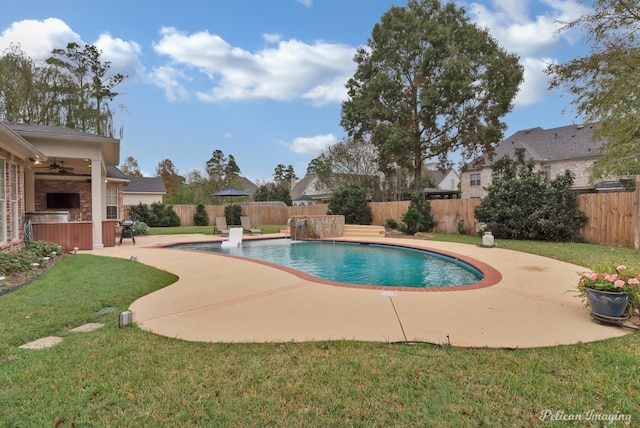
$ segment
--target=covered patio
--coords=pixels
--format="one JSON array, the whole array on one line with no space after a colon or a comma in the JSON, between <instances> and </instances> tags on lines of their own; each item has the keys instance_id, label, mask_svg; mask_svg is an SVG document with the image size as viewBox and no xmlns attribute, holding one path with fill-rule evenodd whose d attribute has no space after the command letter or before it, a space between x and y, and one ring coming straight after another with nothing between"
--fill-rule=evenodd
<instances>
[{"instance_id":1,"label":"covered patio","mask_svg":"<svg viewBox=\"0 0 640 428\"><path fill-rule=\"evenodd\" d=\"M88 250L114 246L118 221L123 218L122 186L129 180L116 166L120 160L120 140L81 132L65 128L19 123L3 123L15 136L34 149L37 154L24 159L23 213L25 239L55 241L68 251L73 249Z\"/></svg>"}]
</instances>

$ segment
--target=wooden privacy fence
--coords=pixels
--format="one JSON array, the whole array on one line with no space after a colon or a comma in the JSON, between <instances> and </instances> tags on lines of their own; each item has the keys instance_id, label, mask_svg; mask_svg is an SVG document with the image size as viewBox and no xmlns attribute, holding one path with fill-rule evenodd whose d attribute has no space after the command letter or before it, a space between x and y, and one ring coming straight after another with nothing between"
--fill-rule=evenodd
<instances>
[{"instance_id":1,"label":"wooden privacy fence","mask_svg":"<svg viewBox=\"0 0 640 428\"><path fill-rule=\"evenodd\" d=\"M581 229L581 234L587 241L604 245L640 248L640 219L638 203L640 198L638 189L634 192L623 192L592 194L583 194L578 196L579 208L588 216L589 220L585 227Z\"/></svg>"},{"instance_id":2,"label":"wooden privacy fence","mask_svg":"<svg viewBox=\"0 0 640 428\"><path fill-rule=\"evenodd\" d=\"M640 184L634 192L618 192L578 195L579 209L585 212L589 219L587 224L581 231L582 236L589 242L598 243L604 245L640 248L640 223L639 206ZM474 233L474 226L477 221L474 216L474 208L480 204L480 199L449 199L430 201L432 214L437 223L435 233L458 233L458 222L464 222L465 229L470 233ZM328 204L289 207L283 204L274 203L270 204L240 204L244 215L250 216L253 225L266 224L285 225L291 216L308 215L325 215L328 210ZM409 201L379 202L370 203L373 215L372 224L385 226L387 218L399 221L410 205ZM192 205L173 205L174 210L180 218L182 226L192 226L196 207ZM214 225L216 216L224 216L224 205L209 205L205 207L209 218L209 224Z\"/></svg>"},{"instance_id":3,"label":"wooden privacy fence","mask_svg":"<svg viewBox=\"0 0 640 428\"><path fill-rule=\"evenodd\" d=\"M252 224L266 224L285 225L290 217L303 215L325 215L328 211L328 204L320 204L288 207L284 204L241 204L243 215L250 216ZM475 224L473 210L481 201L477 199L451 199L447 200L430 200L432 213L437 223L435 231L443 233L457 233L458 221L463 220L468 229ZM376 202L370 203L373 215L372 224L385 226L387 219L401 220L402 216L408 209L411 201L399 201L395 202ZM180 218L182 226L194 226L193 216L196 212L196 205L173 205L174 210ZM206 205L205 209L208 215L210 225L215 225L215 216L224 216L224 205Z\"/></svg>"}]
</instances>

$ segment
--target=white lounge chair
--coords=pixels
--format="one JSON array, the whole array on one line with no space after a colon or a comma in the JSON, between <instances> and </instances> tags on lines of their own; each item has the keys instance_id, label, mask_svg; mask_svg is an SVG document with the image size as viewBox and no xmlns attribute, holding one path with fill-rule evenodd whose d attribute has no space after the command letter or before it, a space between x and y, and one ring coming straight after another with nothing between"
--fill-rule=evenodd
<instances>
[{"instance_id":1,"label":"white lounge chair","mask_svg":"<svg viewBox=\"0 0 640 428\"><path fill-rule=\"evenodd\" d=\"M229 238L225 240L221 243L222 248L229 248L240 247L242 243L243 232L243 228L230 228L229 231Z\"/></svg>"}]
</instances>

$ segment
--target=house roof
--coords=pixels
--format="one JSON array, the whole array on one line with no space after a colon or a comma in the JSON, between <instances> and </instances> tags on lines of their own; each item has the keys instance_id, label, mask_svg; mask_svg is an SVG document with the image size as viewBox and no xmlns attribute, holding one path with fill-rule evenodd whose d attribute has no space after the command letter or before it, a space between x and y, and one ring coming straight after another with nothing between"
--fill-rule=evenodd
<instances>
[{"instance_id":1,"label":"house roof","mask_svg":"<svg viewBox=\"0 0 640 428\"><path fill-rule=\"evenodd\" d=\"M506 138L496 147L494 160L507 156L514 158L517 149L525 149L525 159L531 158L538 162L553 161L600 156L604 140L594 140L593 134L594 130L594 125L578 125L574 124L566 126L548 129L538 127L519 131ZM469 165L470 169L476 169L480 166L488 166L493 162L488 156L484 156Z\"/></svg>"},{"instance_id":2,"label":"house roof","mask_svg":"<svg viewBox=\"0 0 640 428\"><path fill-rule=\"evenodd\" d=\"M123 193L155 193L166 194L166 188L162 177L137 177L129 176L128 179L130 180L128 184L123 187Z\"/></svg>"},{"instance_id":3,"label":"house roof","mask_svg":"<svg viewBox=\"0 0 640 428\"><path fill-rule=\"evenodd\" d=\"M109 178L119 180L127 181L131 177L129 177L125 174L118 168L114 166L106 166L106 177Z\"/></svg>"},{"instance_id":4,"label":"house roof","mask_svg":"<svg viewBox=\"0 0 640 428\"><path fill-rule=\"evenodd\" d=\"M307 188L315 176L315 174L307 174L303 179L297 182L290 191L290 196L292 201L307 200L305 199L300 199L304 196L309 196L304 194Z\"/></svg>"},{"instance_id":5,"label":"house roof","mask_svg":"<svg viewBox=\"0 0 640 428\"><path fill-rule=\"evenodd\" d=\"M66 143L78 143L86 145L88 143L99 144L104 160L105 165L118 165L120 156L120 140L114 138L78 131L73 129L54 126L26 123L4 122L5 125L40 150L43 150L43 143L55 141Z\"/></svg>"},{"instance_id":6,"label":"house roof","mask_svg":"<svg viewBox=\"0 0 640 428\"><path fill-rule=\"evenodd\" d=\"M250 180L245 177L240 177L242 190L247 191L245 192L249 193L252 197L258 189L258 186Z\"/></svg>"},{"instance_id":7,"label":"house roof","mask_svg":"<svg viewBox=\"0 0 640 428\"><path fill-rule=\"evenodd\" d=\"M24 159L30 156L40 160L47 160L47 157L30 143L12 129L7 122L0 122L0 136L5 137L0 140L0 146L3 146L8 141L11 147L5 147L9 151L17 154Z\"/></svg>"},{"instance_id":8,"label":"house roof","mask_svg":"<svg viewBox=\"0 0 640 428\"><path fill-rule=\"evenodd\" d=\"M49 138L56 138L92 140L106 142L118 142L119 140L112 138L75 130L74 129L54 126L26 123L5 122L6 125L17 133L23 136L45 136Z\"/></svg>"}]
</instances>

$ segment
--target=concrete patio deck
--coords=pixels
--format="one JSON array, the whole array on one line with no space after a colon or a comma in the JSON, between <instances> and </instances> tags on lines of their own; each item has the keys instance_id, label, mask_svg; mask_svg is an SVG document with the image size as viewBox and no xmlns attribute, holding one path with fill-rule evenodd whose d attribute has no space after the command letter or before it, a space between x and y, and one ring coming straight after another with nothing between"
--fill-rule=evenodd
<instances>
[{"instance_id":1,"label":"concrete patio deck","mask_svg":"<svg viewBox=\"0 0 640 428\"><path fill-rule=\"evenodd\" d=\"M171 243L210 241L217 238L203 235L138 236L135 247L128 239L120 246L87 252L98 255L126 258L136 257L137 261L179 275L176 283L141 298L132 304L133 320L141 328L160 335L191 341L214 342L266 342L348 340L387 342L420 341L466 347L491 347L524 348L591 342L624 335L630 330L594 323L580 300L570 292L584 268L555 260L499 248L481 248L475 245L393 238L359 239L359 241L406 245L455 253L478 260L497 269L502 277L497 284L480 289L435 292L401 291L342 287L311 280L271 266L237 258L161 247Z\"/></svg>"}]
</instances>

